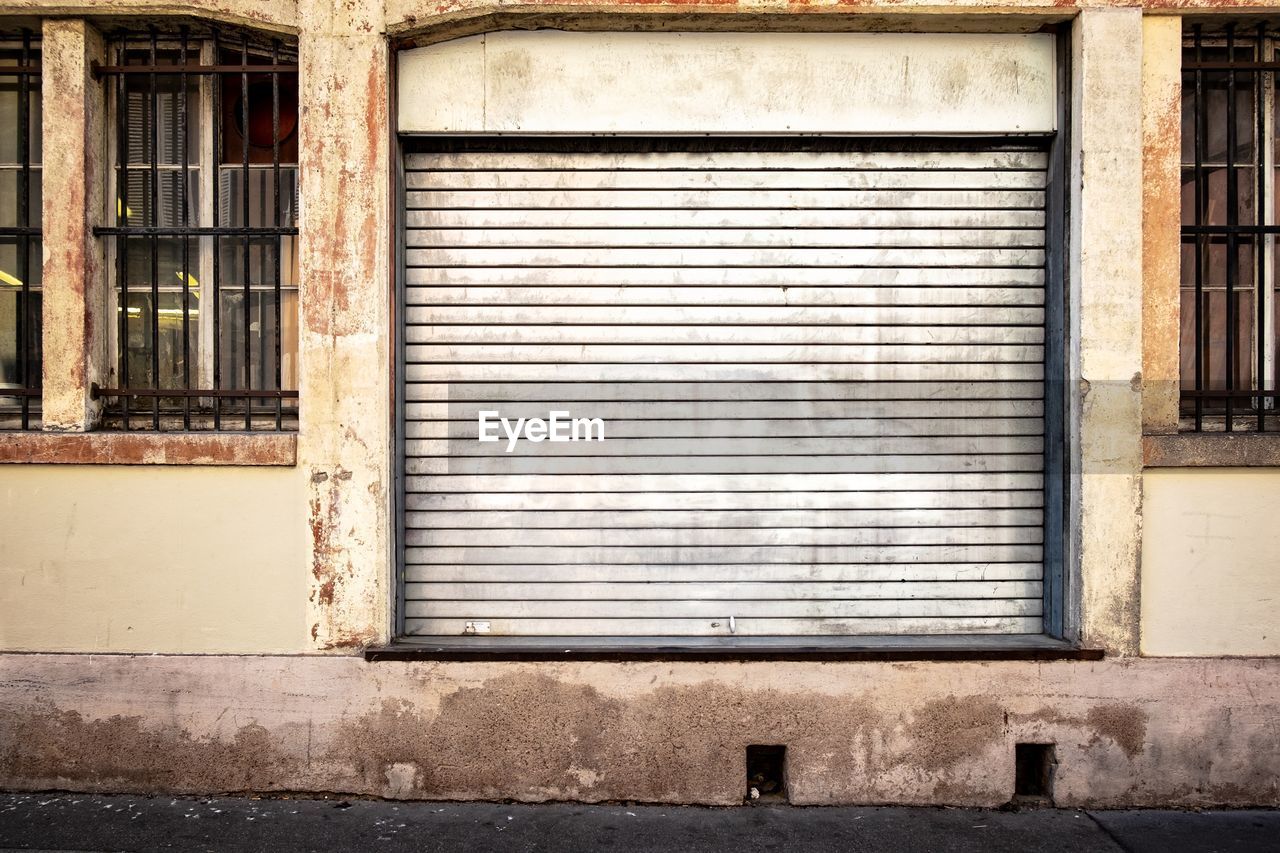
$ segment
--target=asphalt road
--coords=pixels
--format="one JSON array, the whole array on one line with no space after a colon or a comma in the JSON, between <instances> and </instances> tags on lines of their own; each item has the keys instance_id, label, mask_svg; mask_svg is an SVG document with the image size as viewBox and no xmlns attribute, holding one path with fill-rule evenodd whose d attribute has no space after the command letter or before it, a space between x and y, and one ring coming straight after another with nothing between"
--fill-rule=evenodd
<instances>
[{"instance_id":1,"label":"asphalt road","mask_svg":"<svg viewBox=\"0 0 1280 853\"><path fill-rule=\"evenodd\" d=\"M715 809L692 807L405 803L325 799L186 798L49 794L0 794L0 850L89 851L209 850L214 851L472 851L476 853L588 851L750 853L757 851L801 851L805 853L921 851L992 853L1031 851L1155 853L1247 853L1280 850L1280 811L1090 811L1035 809L1017 811L884 807L799 808L768 806Z\"/></svg>"}]
</instances>

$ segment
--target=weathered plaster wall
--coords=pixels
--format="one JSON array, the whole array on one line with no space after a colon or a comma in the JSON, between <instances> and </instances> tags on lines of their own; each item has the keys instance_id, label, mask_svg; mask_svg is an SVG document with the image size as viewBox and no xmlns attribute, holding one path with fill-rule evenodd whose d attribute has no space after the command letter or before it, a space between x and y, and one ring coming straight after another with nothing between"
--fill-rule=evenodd
<instances>
[{"instance_id":1,"label":"weathered plaster wall","mask_svg":"<svg viewBox=\"0 0 1280 853\"><path fill-rule=\"evenodd\" d=\"M1147 471L1144 477L1144 537L1142 555L1142 650L1147 655L1280 655L1280 577L1276 557L1280 550L1280 470L1228 469L1163 469Z\"/></svg>"},{"instance_id":2,"label":"weathered plaster wall","mask_svg":"<svg viewBox=\"0 0 1280 853\"><path fill-rule=\"evenodd\" d=\"M93 227L102 223L104 208L104 89L92 78L91 63L105 59L102 36L84 20L45 20L41 40L43 141L42 183L43 281L50 283L44 290L42 306L44 329L58 330L43 343L43 421L45 430L83 432L101 406L88 395L89 383L100 380L107 346L105 318L89 307L104 304L104 263Z\"/></svg>"},{"instance_id":3,"label":"weathered plaster wall","mask_svg":"<svg viewBox=\"0 0 1280 853\"><path fill-rule=\"evenodd\" d=\"M10 465L0 468L0 650L272 653L304 650L308 640L304 623L306 580L302 543L306 509L293 469L239 469Z\"/></svg>"},{"instance_id":4,"label":"weathered plaster wall","mask_svg":"<svg viewBox=\"0 0 1280 853\"><path fill-rule=\"evenodd\" d=\"M142 17L191 16L229 23L281 30L293 30L297 24L296 0L183 0L179 3L171 0L61 0L5 0L0 7L0 16L36 15L70 17L74 16L111 17L135 16Z\"/></svg>"},{"instance_id":5,"label":"weathered plaster wall","mask_svg":"<svg viewBox=\"0 0 1280 853\"><path fill-rule=\"evenodd\" d=\"M1143 427L1147 433L1174 433L1178 430L1179 370L1178 348L1180 299L1181 222L1182 19L1171 16L1146 16L1143 21L1143 277L1144 301L1142 314L1143 356Z\"/></svg>"},{"instance_id":6,"label":"weathered plaster wall","mask_svg":"<svg viewBox=\"0 0 1280 853\"><path fill-rule=\"evenodd\" d=\"M391 576L390 375L388 47L382 32L382 6L379 0L355 0L340 5L327 0L300 0L299 13L305 34L299 43L301 124L300 130L301 214L300 249L302 332L300 340L301 416L298 455L304 498L309 509L307 621L315 648L326 649L359 646L388 640Z\"/></svg>"},{"instance_id":7,"label":"weathered plaster wall","mask_svg":"<svg viewBox=\"0 0 1280 853\"><path fill-rule=\"evenodd\" d=\"M1014 743L1056 743L1056 801L1062 805L1280 804L1280 661L1126 660L1092 664L1078 663L374 663L332 656L162 658L0 655L0 788L119 791L332 791L399 798L556 800L739 803L745 787L744 748L751 743L786 744L791 801L804 804L905 802L999 805L1012 797Z\"/></svg>"},{"instance_id":8,"label":"weathered plaster wall","mask_svg":"<svg viewBox=\"0 0 1280 853\"><path fill-rule=\"evenodd\" d=\"M1142 14L1140 8L1082 10L1073 28L1074 137L1070 280L1075 314L1073 379L1078 379L1078 465L1079 595L1083 641L1122 655L1137 653L1138 567L1141 498L1142 182Z\"/></svg>"},{"instance_id":9,"label":"weathered plaster wall","mask_svg":"<svg viewBox=\"0 0 1280 853\"><path fill-rule=\"evenodd\" d=\"M699 134L837 133L886 135L1044 133L1056 130L1054 37L1049 34L905 33L597 33L540 31L489 33L397 53L397 129L403 133L580 133ZM857 87L834 87L830 80L858 80ZM542 80L556 80L556 86L538 86ZM724 74L727 63L738 72Z\"/></svg>"}]
</instances>

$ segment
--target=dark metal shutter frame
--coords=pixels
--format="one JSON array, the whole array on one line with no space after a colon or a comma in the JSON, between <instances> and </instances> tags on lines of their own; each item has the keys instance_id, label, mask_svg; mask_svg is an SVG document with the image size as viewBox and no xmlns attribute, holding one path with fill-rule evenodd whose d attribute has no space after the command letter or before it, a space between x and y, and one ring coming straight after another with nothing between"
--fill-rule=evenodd
<instances>
[{"instance_id":1,"label":"dark metal shutter frame","mask_svg":"<svg viewBox=\"0 0 1280 853\"><path fill-rule=\"evenodd\" d=\"M1037 150L536 152L469 151L406 154L403 617L406 635L695 636L1034 634L1043 633L1045 153ZM552 409L606 421L606 441L507 445L477 442L479 411L544 419Z\"/></svg>"}]
</instances>

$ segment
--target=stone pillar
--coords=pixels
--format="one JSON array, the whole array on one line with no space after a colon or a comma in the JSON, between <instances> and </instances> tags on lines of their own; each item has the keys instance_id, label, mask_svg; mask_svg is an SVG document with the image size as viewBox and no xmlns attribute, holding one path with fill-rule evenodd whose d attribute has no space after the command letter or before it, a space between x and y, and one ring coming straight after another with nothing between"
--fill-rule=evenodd
<instances>
[{"instance_id":1,"label":"stone pillar","mask_svg":"<svg viewBox=\"0 0 1280 853\"><path fill-rule=\"evenodd\" d=\"M1078 520L1079 596L1082 640L1114 654L1136 654L1139 634L1139 562L1141 493L1143 224L1142 219L1142 11L1137 8L1090 8L1081 11L1073 30L1073 160L1076 170L1073 183L1070 278L1073 298L1073 377L1078 387L1073 416L1078 425L1077 476L1073 510Z\"/></svg>"},{"instance_id":2,"label":"stone pillar","mask_svg":"<svg viewBox=\"0 0 1280 853\"><path fill-rule=\"evenodd\" d=\"M356 0L340 4L327 0L302 0L298 3L300 82L300 260L301 286L299 471L307 494L310 517L307 539L309 578L308 628L317 649L349 649L389 639L391 566L390 353L388 53L381 0Z\"/></svg>"},{"instance_id":3,"label":"stone pillar","mask_svg":"<svg viewBox=\"0 0 1280 853\"><path fill-rule=\"evenodd\" d=\"M84 431L91 427L101 406L89 397L90 383L103 381L107 365L108 329L105 313L105 277L100 245L91 229L102 222L104 213L103 188L105 184L104 87L92 77L91 62L102 60L104 48L100 34L84 20L45 19L42 32L43 232L43 429L53 431Z\"/></svg>"}]
</instances>

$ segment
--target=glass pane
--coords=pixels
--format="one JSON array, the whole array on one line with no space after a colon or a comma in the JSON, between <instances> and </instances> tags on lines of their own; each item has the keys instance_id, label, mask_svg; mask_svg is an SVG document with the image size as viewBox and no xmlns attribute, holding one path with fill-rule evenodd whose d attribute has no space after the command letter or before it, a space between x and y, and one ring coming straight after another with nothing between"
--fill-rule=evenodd
<instances>
[{"instance_id":1,"label":"glass pane","mask_svg":"<svg viewBox=\"0 0 1280 853\"><path fill-rule=\"evenodd\" d=\"M26 387L23 382L29 382L31 387L39 387L41 383L42 357L41 324L41 310L42 298L40 292L33 292L25 299L20 289L0 283L0 387ZM20 344L25 334L25 359ZM21 327L25 318L26 328Z\"/></svg>"},{"instance_id":2,"label":"glass pane","mask_svg":"<svg viewBox=\"0 0 1280 853\"><path fill-rule=\"evenodd\" d=\"M151 293L130 291L127 302L127 384L133 388L194 388L198 380L199 348L198 343L199 293L193 290L188 301L188 349L184 357L183 344L184 293L178 292L161 292L157 303L153 303ZM158 327L160 383L156 384L152 361L154 341L153 319Z\"/></svg>"},{"instance_id":3,"label":"glass pane","mask_svg":"<svg viewBox=\"0 0 1280 853\"><path fill-rule=\"evenodd\" d=\"M297 164L298 80L296 73L280 74L274 89L271 74L227 75L222 76L221 103L221 164L243 164L246 135L248 144L248 163L253 164L272 164L274 154L273 139L279 139L279 162L289 164ZM240 64L242 57L241 50L223 50L223 61L229 64ZM251 65L270 64L270 57L251 52L248 58ZM281 62L294 62L291 58L281 56Z\"/></svg>"},{"instance_id":4,"label":"glass pane","mask_svg":"<svg viewBox=\"0 0 1280 853\"><path fill-rule=\"evenodd\" d=\"M16 75L0 75L0 164L21 164L22 158L20 143L20 77ZM41 163L41 137L40 82L39 77L29 77L28 82L28 155L32 163ZM0 65L17 65L21 63L22 53L20 49L7 48L0 51ZM39 51L33 48L30 53L30 63L37 64L40 60Z\"/></svg>"},{"instance_id":5,"label":"glass pane","mask_svg":"<svg viewBox=\"0 0 1280 853\"><path fill-rule=\"evenodd\" d=\"M1184 288L1194 287L1195 281L1195 241L1184 238L1180 248L1180 283Z\"/></svg>"},{"instance_id":6,"label":"glass pane","mask_svg":"<svg viewBox=\"0 0 1280 853\"><path fill-rule=\"evenodd\" d=\"M131 74L123 77L125 87L124 140L126 162L133 164L150 164L152 157L153 133L155 138L157 163L161 165L177 165L182 161L184 133L186 161L191 166L199 162L200 115L198 78L194 75L188 76L185 109L182 96L180 75L158 74L155 78L154 113L150 74ZM167 64L177 63L177 53L161 52L157 61ZM145 53L139 60L131 51L130 64L140 64L146 61Z\"/></svg>"},{"instance_id":7,"label":"glass pane","mask_svg":"<svg viewBox=\"0 0 1280 853\"><path fill-rule=\"evenodd\" d=\"M15 168L0 168L0 227L17 227L23 224L19 221L20 197L22 186L22 170ZM39 169L31 169L30 174L30 184L28 200L28 217L27 224L31 227L40 227L42 211L41 173Z\"/></svg>"},{"instance_id":8,"label":"glass pane","mask_svg":"<svg viewBox=\"0 0 1280 853\"><path fill-rule=\"evenodd\" d=\"M131 291L150 290L152 283L152 269L153 247L156 264L156 285L162 289L181 289L185 281L189 286L198 291L199 287L199 252L197 239L165 237L152 239L148 237L131 237L126 239L127 247L126 280ZM184 245L187 251L184 260Z\"/></svg>"},{"instance_id":9,"label":"glass pane","mask_svg":"<svg viewBox=\"0 0 1280 853\"><path fill-rule=\"evenodd\" d=\"M1203 322L1204 337L1202 347L1205 388L1227 389L1226 340L1226 292L1221 290L1210 290L1203 294ZM1253 366L1253 351L1254 303L1252 290L1232 294L1237 310L1234 346L1236 351L1234 388L1252 388ZM1195 291L1183 288L1181 292L1180 354L1181 388L1195 389Z\"/></svg>"},{"instance_id":10,"label":"glass pane","mask_svg":"<svg viewBox=\"0 0 1280 853\"><path fill-rule=\"evenodd\" d=\"M199 171L194 169L187 170L187 193L184 204L180 171L172 169L159 170L156 175L158 218L153 218L151 194L152 182L150 168L129 169L127 185L121 185L122 193L116 202L117 225L140 227L150 226L169 227L199 224ZM119 169L116 176L119 183Z\"/></svg>"},{"instance_id":11,"label":"glass pane","mask_svg":"<svg viewBox=\"0 0 1280 853\"><path fill-rule=\"evenodd\" d=\"M1180 196L1181 210L1181 222L1184 226L1197 224L1195 205L1196 197L1195 173L1194 168L1188 169L1184 168L1181 173L1181 192Z\"/></svg>"},{"instance_id":12,"label":"glass pane","mask_svg":"<svg viewBox=\"0 0 1280 853\"><path fill-rule=\"evenodd\" d=\"M1210 291L1204 294L1204 317L1203 366L1207 389L1252 389L1253 368L1251 355L1253 351L1254 302L1252 292L1238 292L1233 294L1235 309L1235 323L1233 348L1235 355L1233 363L1234 381L1228 385L1227 344L1227 296L1225 291Z\"/></svg>"},{"instance_id":13,"label":"glass pane","mask_svg":"<svg viewBox=\"0 0 1280 853\"><path fill-rule=\"evenodd\" d=\"M1272 221L1280 222L1280 193L1274 189L1272 190L1273 198L1272 202L1273 206L1273 216L1276 218ZM1273 171L1274 188L1280 188L1280 166ZM1276 136L1280 139L1280 133Z\"/></svg>"},{"instance_id":14,"label":"glass pane","mask_svg":"<svg viewBox=\"0 0 1280 853\"><path fill-rule=\"evenodd\" d=\"M1222 288L1226 287L1229 271L1227 261L1227 240L1223 237L1214 236L1203 239L1201 255L1203 273L1202 286ZM1232 282L1234 289L1244 289L1253 287L1256 275L1253 264L1253 249L1248 239L1241 237L1236 244L1236 264L1235 277ZM1184 279L1187 284L1194 285L1194 263L1190 262L1186 270L1189 274L1189 278ZM1194 244L1184 245L1184 259L1188 250L1194 252Z\"/></svg>"},{"instance_id":15,"label":"glass pane","mask_svg":"<svg viewBox=\"0 0 1280 853\"><path fill-rule=\"evenodd\" d=\"M1276 332L1273 340L1275 348L1280 349L1280 290L1273 292L1271 316L1271 321ZM1280 352L1273 350L1272 354L1273 362L1273 374L1266 388L1270 390L1280 390ZM1280 405L1278 400L1276 405Z\"/></svg>"},{"instance_id":16,"label":"glass pane","mask_svg":"<svg viewBox=\"0 0 1280 853\"><path fill-rule=\"evenodd\" d=\"M252 288L274 289L275 281L276 237L246 238L225 237L219 240L220 264L219 284L224 288L243 288L245 280L246 243L248 248L249 283ZM279 237L281 251L280 264L281 287L297 287L297 237Z\"/></svg>"},{"instance_id":17,"label":"glass pane","mask_svg":"<svg viewBox=\"0 0 1280 853\"><path fill-rule=\"evenodd\" d=\"M248 185L248 222L245 221L245 171L231 167L223 167L220 171L218 225L262 227L275 225L275 182L272 168L253 167L249 170ZM297 223L298 198L297 169L292 167L280 169L279 226L284 227L295 227Z\"/></svg>"},{"instance_id":18,"label":"glass pane","mask_svg":"<svg viewBox=\"0 0 1280 853\"><path fill-rule=\"evenodd\" d=\"M1181 389L1192 390L1196 388L1195 349L1196 345L1195 328L1195 291L1183 288L1181 292L1180 311L1180 335L1179 344Z\"/></svg>"},{"instance_id":19,"label":"glass pane","mask_svg":"<svg viewBox=\"0 0 1280 853\"><path fill-rule=\"evenodd\" d=\"M1227 342L1228 317L1226 285L1227 277L1227 247L1224 238L1204 240L1202 252L1203 288L1200 323L1201 333L1200 348L1205 389L1248 389L1252 387L1256 357L1254 334L1256 307L1254 293L1255 270L1253 246L1243 241L1238 247L1238 273L1231 297L1235 307L1232 347L1234 352L1232 384L1228 387ZM1183 242L1181 249L1180 373L1182 389L1195 389L1196 324L1195 263L1195 243ZM1205 411L1222 411L1221 401L1215 401L1211 408L1206 402Z\"/></svg>"},{"instance_id":20,"label":"glass pane","mask_svg":"<svg viewBox=\"0 0 1280 853\"><path fill-rule=\"evenodd\" d=\"M248 324L248 387L256 390L277 389L275 352L277 331L274 293L255 291L250 294ZM244 293L227 291L221 294L220 344L222 388L246 388L245 317ZM296 390L297 316L297 291L284 291L281 295L280 360L281 383L286 390Z\"/></svg>"},{"instance_id":21,"label":"glass pane","mask_svg":"<svg viewBox=\"0 0 1280 853\"><path fill-rule=\"evenodd\" d=\"M1229 100L1229 74L1222 72L1205 72L1203 86L1206 129L1204 153L1206 163L1224 165L1228 160ZM1255 158L1254 136L1256 120L1254 92L1254 85L1250 75L1238 74L1235 83L1235 111L1234 115L1236 134L1233 162L1237 165L1253 163Z\"/></svg>"},{"instance_id":22,"label":"glass pane","mask_svg":"<svg viewBox=\"0 0 1280 853\"><path fill-rule=\"evenodd\" d=\"M1228 273L1226 261L1227 248L1225 239L1220 237L1203 237L1201 241L1201 258L1202 278L1201 283L1204 288L1225 288ZM1242 237L1237 244L1237 268L1234 289L1251 289L1256 279L1256 272L1253 266L1253 250L1249 239ZM1194 288L1196 282L1195 247L1197 241L1193 238L1185 238L1181 245L1180 282L1183 287Z\"/></svg>"},{"instance_id":23,"label":"glass pane","mask_svg":"<svg viewBox=\"0 0 1280 853\"><path fill-rule=\"evenodd\" d=\"M30 146L29 155L31 164L39 164L43 162L42 111L41 91L38 78L33 81L30 93ZM39 51L32 50L33 62L41 61Z\"/></svg>"},{"instance_id":24,"label":"glass pane","mask_svg":"<svg viewBox=\"0 0 1280 853\"><path fill-rule=\"evenodd\" d=\"M25 276L31 288L39 288L42 283L42 261L41 240L36 237L29 238L28 263L25 271L19 262L21 254L21 238L11 237L0 237L0 288L21 288Z\"/></svg>"},{"instance_id":25,"label":"glass pane","mask_svg":"<svg viewBox=\"0 0 1280 853\"><path fill-rule=\"evenodd\" d=\"M1230 224L1228 216L1227 169L1217 168L1204 170L1205 182L1202 199L1203 209L1201 217L1195 217L1195 168L1184 168L1182 172L1181 215L1183 224L1220 225ZM1256 172L1251 166L1234 169L1237 196L1236 213L1236 224L1253 224L1255 215L1254 204L1256 184Z\"/></svg>"},{"instance_id":26,"label":"glass pane","mask_svg":"<svg viewBox=\"0 0 1280 853\"><path fill-rule=\"evenodd\" d=\"M1184 73L1181 106L1181 161L1184 165L1189 164L1193 165L1195 161L1195 129L1196 125L1194 109L1195 105L1195 75L1191 73ZM1194 61L1194 51L1184 51L1184 61Z\"/></svg>"}]
</instances>

